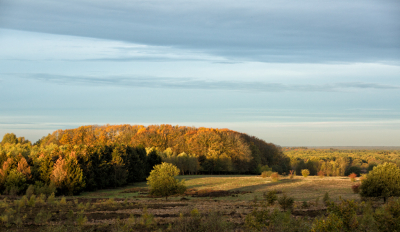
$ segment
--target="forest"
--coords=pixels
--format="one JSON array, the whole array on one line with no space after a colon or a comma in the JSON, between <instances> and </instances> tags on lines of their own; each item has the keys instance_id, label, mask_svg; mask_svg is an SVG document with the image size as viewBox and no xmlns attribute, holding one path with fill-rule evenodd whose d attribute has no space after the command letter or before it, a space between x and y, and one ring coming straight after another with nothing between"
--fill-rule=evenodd
<instances>
[{"instance_id":1,"label":"forest","mask_svg":"<svg viewBox=\"0 0 400 232\"><path fill-rule=\"evenodd\" d=\"M259 174L262 170L269 169L281 173L289 172L290 159L283 153L280 147L249 135L225 129L200 128L165 125L142 126L138 125L113 125L93 126L82 126L76 129L58 130L42 138L33 144L23 137L18 137L10 132L4 136L0 146L0 189L2 193L14 194L23 193L29 186L33 185L37 191L55 191L61 195L75 195L81 192L120 186L145 180L153 166L163 161L175 164L180 170L182 174Z\"/></svg>"},{"instance_id":2,"label":"forest","mask_svg":"<svg viewBox=\"0 0 400 232\"><path fill-rule=\"evenodd\" d=\"M301 147L295 147L289 148L282 148L283 152L290 158L290 168L300 175L302 169L307 169L310 171L310 175L317 175L334 176L347 176L352 173L354 173L360 176L360 174L367 173L373 169L373 167L386 162L393 163L400 167L400 150L387 150L365 149L320 149Z\"/></svg>"}]
</instances>

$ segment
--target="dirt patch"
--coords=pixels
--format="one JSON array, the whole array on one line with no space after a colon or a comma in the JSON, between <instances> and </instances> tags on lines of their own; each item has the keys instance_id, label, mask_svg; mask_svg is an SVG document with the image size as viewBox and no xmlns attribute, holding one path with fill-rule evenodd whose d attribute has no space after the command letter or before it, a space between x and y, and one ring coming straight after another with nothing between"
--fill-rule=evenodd
<instances>
[{"instance_id":1,"label":"dirt patch","mask_svg":"<svg viewBox=\"0 0 400 232\"><path fill-rule=\"evenodd\" d=\"M120 193L132 193L147 194L149 191L149 189L145 187L133 187L135 188L130 188L123 191Z\"/></svg>"},{"instance_id":2,"label":"dirt patch","mask_svg":"<svg viewBox=\"0 0 400 232\"><path fill-rule=\"evenodd\" d=\"M188 189L185 193L184 195L188 196L197 197L224 197L231 196L235 197L239 194L253 193L250 191L230 191L222 190L204 189L200 190L194 189Z\"/></svg>"}]
</instances>

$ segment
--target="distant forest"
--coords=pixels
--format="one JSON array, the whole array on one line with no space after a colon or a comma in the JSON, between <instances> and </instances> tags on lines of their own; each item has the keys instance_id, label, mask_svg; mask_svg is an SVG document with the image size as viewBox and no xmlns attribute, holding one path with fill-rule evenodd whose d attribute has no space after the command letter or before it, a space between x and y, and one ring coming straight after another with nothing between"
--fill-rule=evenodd
<instances>
[{"instance_id":1,"label":"distant forest","mask_svg":"<svg viewBox=\"0 0 400 232\"><path fill-rule=\"evenodd\" d=\"M298 175L302 169L308 169L311 175L316 175L320 172L327 176L346 176L352 173L359 175L367 173L379 164L382 164L386 162L395 163L400 167L400 150L362 149L337 149L333 148L325 149L310 148L304 147L295 147L291 148L282 148L283 152L290 158L290 165L291 169L295 170Z\"/></svg>"},{"instance_id":2,"label":"distant forest","mask_svg":"<svg viewBox=\"0 0 400 232\"><path fill-rule=\"evenodd\" d=\"M0 148L0 191L23 192L30 185L34 185L38 188L50 188L53 184L57 189L58 194L78 194L79 192L119 186L129 183L145 180L153 166L163 161L172 163L178 166L182 174L258 174L263 170L272 170L281 173L287 173L290 169L290 160L282 151L281 147L266 142L253 136L226 129L199 128L167 125L154 125L146 127L139 125L107 125L103 126L91 125L74 129L58 130L42 138L32 145L30 141L11 133L4 136Z\"/></svg>"}]
</instances>

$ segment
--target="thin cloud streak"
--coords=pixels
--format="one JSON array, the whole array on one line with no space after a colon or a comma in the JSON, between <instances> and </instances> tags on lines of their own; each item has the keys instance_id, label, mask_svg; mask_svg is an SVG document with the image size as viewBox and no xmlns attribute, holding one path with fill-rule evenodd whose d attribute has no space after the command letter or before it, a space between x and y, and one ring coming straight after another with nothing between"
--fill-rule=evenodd
<instances>
[{"instance_id":1,"label":"thin cloud streak","mask_svg":"<svg viewBox=\"0 0 400 232\"><path fill-rule=\"evenodd\" d=\"M190 78L149 77L115 76L94 77L84 76L73 76L50 74L2 74L5 75L54 83L62 85L76 85L99 86L131 87L134 88L153 88L176 89L189 89L212 90L250 91L269 92L281 92L285 91L308 92L323 92L342 91L362 89L392 90L396 90L400 89L400 86L375 83L357 82L347 82L323 84L306 84L302 85L298 84L292 84L272 83L257 81L224 81L218 80L214 81L208 80L202 80Z\"/></svg>"}]
</instances>

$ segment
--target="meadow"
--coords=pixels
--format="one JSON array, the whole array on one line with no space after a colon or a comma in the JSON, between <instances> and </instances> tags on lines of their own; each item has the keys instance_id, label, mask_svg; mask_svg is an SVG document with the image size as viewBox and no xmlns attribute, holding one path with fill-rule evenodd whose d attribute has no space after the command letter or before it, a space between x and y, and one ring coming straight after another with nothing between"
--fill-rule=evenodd
<instances>
[{"instance_id":1,"label":"meadow","mask_svg":"<svg viewBox=\"0 0 400 232\"><path fill-rule=\"evenodd\" d=\"M120 188L99 190L94 192L84 192L77 196L66 197L24 196L1 196L0 212L2 225L1 230L18 231L80 231L84 230L95 231L149 231L162 230L179 231L178 229L170 226L181 225L177 222L194 211L199 215L215 215L211 218L219 218L217 224L223 221L227 223L229 230L246 230L245 222L246 218L264 198L266 192L275 190L278 198L284 195L294 198L294 205L291 214L312 220L316 217L326 213L326 207L321 200L328 191L330 199L336 202L340 202L340 198L360 201L359 195L353 193L351 187L354 183L347 177L320 177L310 176L306 178L297 175L293 178L281 177L276 183L269 178L263 178L259 176L241 175L216 175L210 176L198 175L177 176L186 181L187 190L184 195L169 197L167 201L163 198L156 198L148 195L148 190L146 182L140 182ZM280 211L280 207L277 203L268 209L272 210L276 209Z\"/></svg>"}]
</instances>

